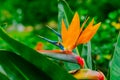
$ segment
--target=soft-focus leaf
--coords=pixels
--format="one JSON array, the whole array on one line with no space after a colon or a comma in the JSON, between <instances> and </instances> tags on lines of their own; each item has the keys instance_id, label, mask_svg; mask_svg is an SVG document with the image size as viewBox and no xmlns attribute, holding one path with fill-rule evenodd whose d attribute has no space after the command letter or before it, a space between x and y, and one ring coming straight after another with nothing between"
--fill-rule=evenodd
<instances>
[{"instance_id":1,"label":"soft-focus leaf","mask_svg":"<svg viewBox=\"0 0 120 80\"><path fill-rule=\"evenodd\" d=\"M0 80L9 80L9 78L5 75L0 72Z\"/></svg>"},{"instance_id":2,"label":"soft-focus leaf","mask_svg":"<svg viewBox=\"0 0 120 80\"><path fill-rule=\"evenodd\" d=\"M61 25L62 19L64 20L67 27L68 27L72 19L73 15L73 13L69 6L66 2L65 0L59 0L58 5L58 29L60 33L61 29Z\"/></svg>"},{"instance_id":3,"label":"soft-focus leaf","mask_svg":"<svg viewBox=\"0 0 120 80\"><path fill-rule=\"evenodd\" d=\"M88 42L87 45L87 64L89 69L92 69L92 63L91 50L91 42Z\"/></svg>"},{"instance_id":4,"label":"soft-focus leaf","mask_svg":"<svg viewBox=\"0 0 120 80\"><path fill-rule=\"evenodd\" d=\"M115 11L110 13L109 13L108 17L112 19L115 19L117 16L117 11Z\"/></svg>"},{"instance_id":5,"label":"soft-focus leaf","mask_svg":"<svg viewBox=\"0 0 120 80\"><path fill-rule=\"evenodd\" d=\"M91 42L86 43L88 44L83 44L81 55L83 57L84 57L86 63L86 67L90 69L92 69L92 63L91 50Z\"/></svg>"},{"instance_id":6,"label":"soft-focus leaf","mask_svg":"<svg viewBox=\"0 0 120 80\"><path fill-rule=\"evenodd\" d=\"M0 50L0 64L2 67L4 71L10 79L14 80L18 79L16 80L22 80L20 79L24 80L22 79L27 80L38 80L36 79L45 80L51 80L49 76L48 76L42 71L35 67L35 66L24 59L12 52L3 50ZM1 73L2 71L3 70L0 71Z\"/></svg>"},{"instance_id":7,"label":"soft-focus leaf","mask_svg":"<svg viewBox=\"0 0 120 80\"><path fill-rule=\"evenodd\" d=\"M75 78L74 78L69 74L65 71L59 66L51 61L41 54L27 46L21 43L16 40L15 40L9 36L7 34L0 26L0 37L10 45L17 53L19 55L26 60L37 67L38 69L46 73L46 75L47 75L53 80L75 80Z\"/></svg>"},{"instance_id":8,"label":"soft-focus leaf","mask_svg":"<svg viewBox=\"0 0 120 80\"><path fill-rule=\"evenodd\" d=\"M120 78L120 63L119 65L120 61L120 33L119 33L117 42L115 48L113 57L111 61L110 68L110 80L117 80L115 79L119 80Z\"/></svg>"}]
</instances>

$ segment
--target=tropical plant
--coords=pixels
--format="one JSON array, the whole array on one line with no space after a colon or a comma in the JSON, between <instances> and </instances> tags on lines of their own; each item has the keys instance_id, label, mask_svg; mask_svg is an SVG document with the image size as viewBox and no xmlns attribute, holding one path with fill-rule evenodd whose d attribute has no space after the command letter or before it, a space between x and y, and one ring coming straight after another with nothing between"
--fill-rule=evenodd
<instances>
[{"instance_id":1,"label":"tropical plant","mask_svg":"<svg viewBox=\"0 0 120 80\"><path fill-rule=\"evenodd\" d=\"M35 50L17 40L14 39L10 36L8 34L4 29L4 25L0 27L0 37L11 46L12 50L13 51L4 50L0 50L0 79L3 80L77 80L75 79L82 80L92 80L103 80L107 79L114 80L118 79L119 80L120 78L119 73L120 65L118 64L120 59L120 34L118 35L118 39L116 44L115 47L114 54L109 67L110 69L109 73L107 74L111 74L105 78L104 74L100 71L94 69L93 60L91 52L92 51L91 46L92 43L90 41L100 26L101 23L100 23L93 25L94 23L94 18L89 22L88 17L84 22L80 28L80 24L79 15L76 11L75 13L71 10L69 6L64 0L60 0L58 4L58 10L59 8L58 15L58 32L49 27L49 29L55 33L58 37L58 41L53 41L46 38L42 36L37 36L55 45L61 49L62 50L46 50L42 49L42 47L43 43L38 43ZM86 28L85 29L82 27L87 26ZM87 25L88 21L89 23L88 25Z\"/></svg>"}]
</instances>

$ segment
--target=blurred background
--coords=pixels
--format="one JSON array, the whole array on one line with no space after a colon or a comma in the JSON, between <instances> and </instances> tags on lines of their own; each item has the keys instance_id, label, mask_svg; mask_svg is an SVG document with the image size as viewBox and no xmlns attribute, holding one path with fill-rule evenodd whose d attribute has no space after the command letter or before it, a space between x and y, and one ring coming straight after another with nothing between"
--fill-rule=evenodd
<instances>
[{"instance_id":1,"label":"blurred background","mask_svg":"<svg viewBox=\"0 0 120 80\"><path fill-rule=\"evenodd\" d=\"M0 0L0 25L5 24L7 24L7 27L5 27L8 33L16 39L27 45L28 45L33 48L35 48L35 45L39 42L43 42L43 43L48 46L43 46L45 50L46 49L52 49L56 48L56 47L37 37L36 35L40 34L41 35L48 38L53 40L57 40L57 37L45 26L47 25L51 26L53 29L57 30L58 10L58 1L56 0L22 0ZM77 11L80 15L81 20L85 20L86 17L89 16L92 18L94 17L96 21L97 22L101 21L103 23L102 24L99 30L92 40L91 39L92 47L92 54L94 64L96 64L96 67L97 69L102 71L107 75L109 64L110 61L114 52L113 53L115 42L116 42L118 33L120 29L120 1L118 0L73 0L66 0L73 12L75 12ZM0 49L6 49L11 50L9 46L1 39L0 40Z\"/></svg>"}]
</instances>

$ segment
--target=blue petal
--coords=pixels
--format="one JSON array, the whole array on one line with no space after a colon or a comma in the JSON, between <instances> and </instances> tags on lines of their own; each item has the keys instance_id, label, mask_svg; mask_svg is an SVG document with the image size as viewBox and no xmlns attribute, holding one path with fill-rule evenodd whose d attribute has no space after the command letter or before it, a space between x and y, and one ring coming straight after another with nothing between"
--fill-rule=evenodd
<instances>
[{"instance_id":1,"label":"blue petal","mask_svg":"<svg viewBox=\"0 0 120 80\"><path fill-rule=\"evenodd\" d=\"M47 27L59 37L61 38L61 34L56 31L47 25Z\"/></svg>"},{"instance_id":2,"label":"blue petal","mask_svg":"<svg viewBox=\"0 0 120 80\"><path fill-rule=\"evenodd\" d=\"M61 49L64 50L64 48L60 42L51 40L39 35L37 36L45 40L54 45L55 45Z\"/></svg>"}]
</instances>

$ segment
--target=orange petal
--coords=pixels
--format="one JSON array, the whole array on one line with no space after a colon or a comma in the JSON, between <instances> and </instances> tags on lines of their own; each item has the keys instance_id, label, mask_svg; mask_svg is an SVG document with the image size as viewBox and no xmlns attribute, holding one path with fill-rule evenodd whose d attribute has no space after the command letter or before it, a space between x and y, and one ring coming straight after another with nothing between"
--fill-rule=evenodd
<instances>
[{"instance_id":1,"label":"orange petal","mask_svg":"<svg viewBox=\"0 0 120 80\"><path fill-rule=\"evenodd\" d=\"M94 23L94 19L92 19L92 20L88 25L83 32L84 33L88 32L88 30L92 28Z\"/></svg>"},{"instance_id":2,"label":"orange petal","mask_svg":"<svg viewBox=\"0 0 120 80\"><path fill-rule=\"evenodd\" d=\"M79 38L77 44L86 43L89 41L90 41L90 40L94 35L97 31L100 25L100 23L96 24L93 28L94 19L92 19L92 20L87 27L82 33Z\"/></svg>"},{"instance_id":3,"label":"orange petal","mask_svg":"<svg viewBox=\"0 0 120 80\"><path fill-rule=\"evenodd\" d=\"M75 44L78 38L81 31L80 24L79 16L78 13L75 13L75 14L70 25L68 29L68 33L66 37L67 37L66 41L63 43L64 47L69 50L72 50L75 46Z\"/></svg>"},{"instance_id":4,"label":"orange petal","mask_svg":"<svg viewBox=\"0 0 120 80\"><path fill-rule=\"evenodd\" d=\"M96 24L93 28L93 30L91 30L91 31L86 37L86 38L83 43L86 43L91 40L93 36L94 36L101 24L102 23L100 23Z\"/></svg>"},{"instance_id":5,"label":"orange petal","mask_svg":"<svg viewBox=\"0 0 120 80\"><path fill-rule=\"evenodd\" d=\"M75 45L77 46L79 43L79 38L82 32L82 30L87 21L88 21L89 17L84 21L84 22L81 27L80 29L80 33ZM95 21L91 21L90 25L93 24L91 23Z\"/></svg>"},{"instance_id":6,"label":"orange petal","mask_svg":"<svg viewBox=\"0 0 120 80\"><path fill-rule=\"evenodd\" d=\"M67 40L67 31L64 21L62 19L62 26L61 31L61 35L63 43Z\"/></svg>"},{"instance_id":7,"label":"orange petal","mask_svg":"<svg viewBox=\"0 0 120 80\"><path fill-rule=\"evenodd\" d=\"M43 43L39 42L38 42L35 48L35 50L42 50L43 48Z\"/></svg>"}]
</instances>

